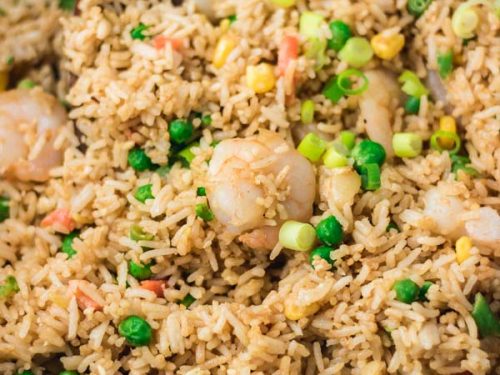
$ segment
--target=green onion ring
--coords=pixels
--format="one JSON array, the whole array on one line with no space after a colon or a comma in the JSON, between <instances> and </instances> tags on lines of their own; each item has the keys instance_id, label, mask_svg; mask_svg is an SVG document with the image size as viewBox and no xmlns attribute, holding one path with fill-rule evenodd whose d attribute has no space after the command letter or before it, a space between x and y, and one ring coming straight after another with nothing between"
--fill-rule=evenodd
<instances>
[{"instance_id":1,"label":"green onion ring","mask_svg":"<svg viewBox=\"0 0 500 375\"><path fill-rule=\"evenodd\" d=\"M337 80L339 88L347 95L358 95L362 93L367 90L369 82L367 77L360 71L356 69L350 69L346 70L339 75ZM355 77L363 80L363 84L361 86L355 89L352 89L344 84L347 82L351 83L351 77Z\"/></svg>"},{"instance_id":2,"label":"green onion ring","mask_svg":"<svg viewBox=\"0 0 500 375\"><path fill-rule=\"evenodd\" d=\"M453 149L449 150L447 150L449 154L452 155L457 153L460 149L461 145L461 141L459 137L456 133L442 130L438 130L432 135L430 140L431 148L440 152L444 151L447 149L442 148L439 144L438 140L440 139L438 138L449 138L453 140L455 145Z\"/></svg>"}]
</instances>

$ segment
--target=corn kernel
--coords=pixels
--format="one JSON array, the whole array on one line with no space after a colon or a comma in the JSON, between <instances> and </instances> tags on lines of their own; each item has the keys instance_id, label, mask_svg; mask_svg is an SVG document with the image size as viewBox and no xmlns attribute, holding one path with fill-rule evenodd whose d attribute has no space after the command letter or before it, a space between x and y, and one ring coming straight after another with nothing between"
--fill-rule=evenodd
<instances>
[{"instance_id":1,"label":"corn kernel","mask_svg":"<svg viewBox=\"0 0 500 375\"><path fill-rule=\"evenodd\" d=\"M456 242L455 249L456 247L456 258L458 263L460 264L470 257L470 251L472 247L472 242L470 238L466 236L461 236Z\"/></svg>"},{"instance_id":2,"label":"corn kernel","mask_svg":"<svg viewBox=\"0 0 500 375\"><path fill-rule=\"evenodd\" d=\"M0 92L6 90L8 84L9 74L7 71L0 71Z\"/></svg>"},{"instance_id":3,"label":"corn kernel","mask_svg":"<svg viewBox=\"0 0 500 375\"><path fill-rule=\"evenodd\" d=\"M226 18L222 20L219 25L221 30L223 33L227 31L230 27L231 23L229 19L227 18Z\"/></svg>"},{"instance_id":4,"label":"corn kernel","mask_svg":"<svg viewBox=\"0 0 500 375\"><path fill-rule=\"evenodd\" d=\"M456 133L456 122L454 118L450 116L443 116L440 120L440 130L447 131L447 132ZM444 149L452 149L454 146L455 141L453 139L444 137L440 137L438 140L440 146Z\"/></svg>"},{"instance_id":5,"label":"corn kernel","mask_svg":"<svg viewBox=\"0 0 500 375\"><path fill-rule=\"evenodd\" d=\"M65 309L68 307L69 303L69 302L68 298L64 296L59 294L54 293L50 295L49 300L51 301L58 306Z\"/></svg>"},{"instance_id":6,"label":"corn kernel","mask_svg":"<svg viewBox=\"0 0 500 375\"><path fill-rule=\"evenodd\" d=\"M228 35L223 35L219 40L215 49L213 59L213 65L217 68L221 68L225 63L229 55L235 47L236 45L234 38Z\"/></svg>"},{"instance_id":7,"label":"corn kernel","mask_svg":"<svg viewBox=\"0 0 500 375\"><path fill-rule=\"evenodd\" d=\"M265 93L271 90L275 87L276 79L274 73L274 69L272 65L266 63L262 63L256 66L248 66L246 72L246 79L248 87L254 90L257 94Z\"/></svg>"},{"instance_id":8,"label":"corn kernel","mask_svg":"<svg viewBox=\"0 0 500 375\"><path fill-rule=\"evenodd\" d=\"M401 50L405 44L405 37L401 34L385 35L382 33L375 35L371 40L371 45L375 55L382 59L386 60L390 60L396 56Z\"/></svg>"},{"instance_id":9,"label":"corn kernel","mask_svg":"<svg viewBox=\"0 0 500 375\"><path fill-rule=\"evenodd\" d=\"M285 304L285 308L284 313L287 319L292 320L299 320L303 318L311 315L315 313L319 310L320 306L318 303L313 303L309 305L303 306L297 306L290 302L286 301Z\"/></svg>"}]
</instances>

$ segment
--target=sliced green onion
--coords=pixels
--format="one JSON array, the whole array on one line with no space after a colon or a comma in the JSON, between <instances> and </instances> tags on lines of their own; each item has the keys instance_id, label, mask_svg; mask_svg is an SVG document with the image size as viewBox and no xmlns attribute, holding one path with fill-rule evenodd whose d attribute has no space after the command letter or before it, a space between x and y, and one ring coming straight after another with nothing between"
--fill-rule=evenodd
<instances>
[{"instance_id":1,"label":"sliced green onion","mask_svg":"<svg viewBox=\"0 0 500 375\"><path fill-rule=\"evenodd\" d=\"M446 78L450 75L453 69L453 53L451 50L448 52L443 54L439 54L437 58L438 71L441 78L445 79Z\"/></svg>"},{"instance_id":2,"label":"sliced green onion","mask_svg":"<svg viewBox=\"0 0 500 375\"><path fill-rule=\"evenodd\" d=\"M360 68L368 63L372 59L373 55L373 51L369 41L365 38L359 37L353 37L348 39L343 48L339 51L338 56L341 61L345 62L351 66L356 68Z\"/></svg>"},{"instance_id":3,"label":"sliced green onion","mask_svg":"<svg viewBox=\"0 0 500 375\"><path fill-rule=\"evenodd\" d=\"M313 100L306 100L302 102L301 107L301 120L303 124L309 124L313 122L314 118L315 104Z\"/></svg>"},{"instance_id":4,"label":"sliced green onion","mask_svg":"<svg viewBox=\"0 0 500 375\"><path fill-rule=\"evenodd\" d=\"M393 229L399 232L400 230L398 226L394 221L389 221L391 222L387 225L386 230L386 232L391 232L389 231Z\"/></svg>"},{"instance_id":5,"label":"sliced green onion","mask_svg":"<svg viewBox=\"0 0 500 375\"><path fill-rule=\"evenodd\" d=\"M297 221L289 220L284 223L281 227L279 233L279 241L282 246L288 249L299 251L308 251L312 249L314 245L316 234L316 232L314 228L311 224L298 222Z\"/></svg>"},{"instance_id":6,"label":"sliced green onion","mask_svg":"<svg viewBox=\"0 0 500 375\"><path fill-rule=\"evenodd\" d=\"M375 163L367 163L360 166L361 180L362 186L364 190L372 191L377 189L381 187L381 173L379 165Z\"/></svg>"},{"instance_id":7,"label":"sliced green onion","mask_svg":"<svg viewBox=\"0 0 500 375\"><path fill-rule=\"evenodd\" d=\"M320 31L321 25L323 21L323 16L319 14L310 11L306 11L301 13L299 21L299 30L300 34L307 38L316 38L320 36Z\"/></svg>"},{"instance_id":8,"label":"sliced green onion","mask_svg":"<svg viewBox=\"0 0 500 375\"><path fill-rule=\"evenodd\" d=\"M195 142L186 147L180 151L178 152L177 156L183 159L187 165L188 166L190 165L192 161L195 157L195 155L192 151L192 148L197 147L199 147L199 143Z\"/></svg>"},{"instance_id":9,"label":"sliced green onion","mask_svg":"<svg viewBox=\"0 0 500 375\"><path fill-rule=\"evenodd\" d=\"M420 107L420 99L416 97L410 95L405 103L405 111L409 114L418 114Z\"/></svg>"},{"instance_id":10,"label":"sliced green onion","mask_svg":"<svg viewBox=\"0 0 500 375\"><path fill-rule=\"evenodd\" d=\"M154 196L152 192L152 184L146 184L139 187L134 194L135 199L142 203L149 199L154 199Z\"/></svg>"},{"instance_id":11,"label":"sliced green onion","mask_svg":"<svg viewBox=\"0 0 500 375\"><path fill-rule=\"evenodd\" d=\"M460 164L457 164L452 166L452 171L457 177L458 175L459 170L460 171L472 177L476 177L480 176L480 174L477 170L472 167Z\"/></svg>"},{"instance_id":12,"label":"sliced green onion","mask_svg":"<svg viewBox=\"0 0 500 375\"><path fill-rule=\"evenodd\" d=\"M22 89L31 89L35 87L36 85L37 84L33 81L29 79L25 79L23 80L22 80L17 84L17 88Z\"/></svg>"},{"instance_id":13,"label":"sliced green onion","mask_svg":"<svg viewBox=\"0 0 500 375\"><path fill-rule=\"evenodd\" d=\"M130 227L130 231L129 234L131 239L135 241L150 241L154 239L154 235L149 233L145 232L142 227L136 224L135 224Z\"/></svg>"},{"instance_id":14,"label":"sliced green onion","mask_svg":"<svg viewBox=\"0 0 500 375\"><path fill-rule=\"evenodd\" d=\"M339 88L343 91L345 95L358 95L362 93L367 90L369 82L367 77L360 71L356 69L348 69L340 73L337 80ZM353 85L353 77L355 82L357 80L363 82L356 88L351 88ZM349 82L349 84L345 83Z\"/></svg>"},{"instance_id":15,"label":"sliced green onion","mask_svg":"<svg viewBox=\"0 0 500 375\"><path fill-rule=\"evenodd\" d=\"M146 36L142 33L145 31L150 27L142 23L139 23L139 25L133 28L130 33L132 39L137 40L141 40L141 41L145 40Z\"/></svg>"},{"instance_id":16,"label":"sliced green onion","mask_svg":"<svg viewBox=\"0 0 500 375\"><path fill-rule=\"evenodd\" d=\"M472 5L467 2L460 5L455 11L452 17L452 29L455 35L463 39L469 39L475 36L475 30L477 29L479 22L479 18L477 12Z\"/></svg>"},{"instance_id":17,"label":"sliced green onion","mask_svg":"<svg viewBox=\"0 0 500 375\"><path fill-rule=\"evenodd\" d=\"M66 254L68 255L68 259L71 259L75 254L76 256L77 252L74 248L73 245L73 240L78 237L79 233L79 230L75 230L70 233L66 235L63 239L61 247L61 251Z\"/></svg>"},{"instance_id":18,"label":"sliced green onion","mask_svg":"<svg viewBox=\"0 0 500 375\"><path fill-rule=\"evenodd\" d=\"M195 205L195 210L196 216L207 222L212 220L214 219L214 215L212 211L210 209L207 204L203 203L202 203Z\"/></svg>"},{"instance_id":19,"label":"sliced green onion","mask_svg":"<svg viewBox=\"0 0 500 375\"><path fill-rule=\"evenodd\" d=\"M337 81L339 77L333 76L335 77L331 77L325 85L322 91L323 95L330 100L335 103L338 103L343 96L344 96L344 92L339 86Z\"/></svg>"},{"instance_id":20,"label":"sliced green onion","mask_svg":"<svg viewBox=\"0 0 500 375\"><path fill-rule=\"evenodd\" d=\"M349 151L353 149L355 145L356 139L356 134L350 131L341 131L339 139L340 141Z\"/></svg>"},{"instance_id":21,"label":"sliced green onion","mask_svg":"<svg viewBox=\"0 0 500 375\"><path fill-rule=\"evenodd\" d=\"M206 126L210 126L212 123L212 118L210 114L206 114L208 115L203 115L201 118L202 125Z\"/></svg>"},{"instance_id":22,"label":"sliced green onion","mask_svg":"<svg viewBox=\"0 0 500 375\"><path fill-rule=\"evenodd\" d=\"M238 15L234 14L227 17L228 21L229 19L230 24L232 24L237 21L237 16Z\"/></svg>"},{"instance_id":23,"label":"sliced green onion","mask_svg":"<svg viewBox=\"0 0 500 375\"><path fill-rule=\"evenodd\" d=\"M422 83L417 75L409 70L405 70L399 77L399 82L403 84L402 91L411 96L418 98L425 95L429 93L427 89Z\"/></svg>"},{"instance_id":24,"label":"sliced green onion","mask_svg":"<svg viewBox=\"0 0 500 375\"><path fill-rule=\"evenodd\" d=\"M326 51L327 41L323 38L314 37L309 39L305 47L305 56L310 59L315 59L315 70L319 70L325 65L326 61Z\"/></svg>"},{"instance_id":25,"label":"sliced green onion","mask_svg":"<svg viewBox=\"0 0 500 375\"><path fill-rule=\"evenodd\" d=\"M480 293L476 293L475 300L471 314L478 328L481 337L486 337L491 335L496 336L500 336L500 321L496 318L484 296Z\"/></svg>"},{"instance_id":26,"label":"sliced green onion","mask_svg":"<svg viewBox=\"0 0 500 375\"><path fill-rule=\"evenodd\" d=\"M428 300L426 295L431 286L434 285L431 281L425 281L419 289L418 300L422 301L426 301Z\"/></svg>"},{"instance_id":27,"label":"sliced green onion","mask_svg":"<svg viewBox=\"0 0 500 375\"><path fill-rule=\"evenodd\" d=\"M200 197L202 196L206 196L206 188L204 187L198 187L197 190L196 195Z\"/></svg>"},{"instance_id":28,"label":"sliced green onion","mask_svg":"<svg viewBox=\"0 0 500 375\"><path fill-rule=\"evenodd\" d=\"M333 142L331 146L328 148L323 157L323 161L324 165L328 168L336 168L343 167L348 165L348 157L347 159L348 152L347 147L346 149L342 143Z\"/></svg>"},{"instance_id":29,"label":"sliced green onion","mask_svg":"<svg viewBox=\"0 0 500 375\"><path fill-rule=\"evenodd\" d=\"M422 146L423 142L421 136L415 133L394 133L392 141L392 145L396 156L403 158L412 158L417 156L421 154L422 150Z\"/></svg>"},{"instance_id":30,"label":"sliced green onion","mask_svg":"<svg viewBox=\"0 0 500 375\"><path fill-rule=\"evenodd\" d=\"M187 294L180 302L180 304L184 305L187 309L188 308L197 300L191 294Z\"/></svg>"},{"instance_id":31,"label":"sliced green onion","mask_svg":"<svg viewBox=\"0 0 500 375\"><path fill-rule=\"evenodd\" d=\"M348 39L352 37L352 33L349 26L341 20L336 20L328 24L331 32L331 39L328 40L328 48L333 49L338 52L343 48Z\"/></svg>"},{"instance_id":32,"label":"sliced green onion","mask_svg":"<svg viewBox=\"0 0 500 375\"><path fill-rule=\"evenodd\" d=\"M432 149L442 152L447 149L442 148L439 142L439 138L447 138L453 140L454 144L454 148L450 150L447 150L450 155L455 154L460 150L461 145L461 141L457 133L440 130L438 130L431 136L430 143Z\"/></svg>"},{"instance_id":33,"label":"sliced green onion","mask_svg":"<svg viewBox=\"0 0 500 375\"><path fill-rule=\"evenodd\" d=\"M13 276L7 276L5 280L3 285L0 285L0 298L7 298L20 291L16 278Z\"/></svg>"},{"instance_id":34,"label":"sliced green onion","mask_svg":"<svg viewBox=\"0 0 500 375\"><path fill-rule=\"evenodd\" d=\"M170 172L171 168L171 166L167 164L168 165L164 165L156 169L155 172L162 177L164 177Z\"/></svg>"},{"instance_id":35,"label":"sliced green onion","mask_svg":"<svg viewBox=\"0 0 500 375\"><path fill-rule=\"evenodd\" d=\"M297 149L302 155L308 159L313 162L317 162L322 156L326 149L326 144L320 137L313 133L308 133L303 139L300 143Z\"/></svg>"},{"instance_id":36,"label":"sliced green onion","mask_svg":"<svg viewBox=\"0 0 500 375\"><path fill-rule=\"evenodd\" d=\"M59 1L58 5L60 9L67 11L73 11L75 7L76 3L76 0L59 0Z\"/></svg>"},{"instance_id":37,"label":"sliced green onion","mask_svg":"<svg viewBox=\"0 0 500 375\"><path fill-rule=\"evenodd\" d=\"M0 223L4 221L9 218L10 214L10 200L8 197L0 196Z\"/></svg>"},{"instance_id":38,"label":"sliced green onion","mask_svg":"<svg viewBox=\"0 0 500 375\"><path fill-rule=\"evenodd\" d=\"M409 13L414 16L419 17L423 14L428 7L432 1L433 0L409 0L408 3L407 8Z\"/></svg>"},{"instance_id":39,"label":"sliced green onion","mask_svg":"<svg viewBox=\"0 0 500 375\"><path fill-rule=\"evenodd\" d=\"M9 64L9 66L14 64L15 59L14 56L11 55L7 57L7 61L6 62L8 66Z\"/></svg>"}]
</instances>

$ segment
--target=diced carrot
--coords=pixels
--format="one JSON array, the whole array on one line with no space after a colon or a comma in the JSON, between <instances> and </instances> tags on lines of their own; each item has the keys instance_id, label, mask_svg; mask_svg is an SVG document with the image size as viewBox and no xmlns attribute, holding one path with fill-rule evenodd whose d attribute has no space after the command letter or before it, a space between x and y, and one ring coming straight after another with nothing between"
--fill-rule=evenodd
<instances>
[{"instance_id":1,"label":"diced carrot","mask_svg":"<svg viewBox=\"0 0 500 375\"><path fill-rule=\"evenodd\" d=\"M153 38L153 44L156 49L162 49L166 46L167 42L171 44L173 49L176 50L180 50L182 47L182 40L177 38L170 38L163 35L158 35Z\"/></svg>"},{"instance_id":2,"label":"diced carrot","mask_svg":"<svg viewBox=\"0 0 500 375\"><path fill-rule=\"evenodd\" d=\"M154 292L158 297L162 297L164 296L163 292L165 285L165 281L163 280L145 280L141 282L141 287L147 290Z\"/></svg>"},{"instance_id":3,"label":"diced carrot","mask_svg":"<svg viewBox=\"0 0 500 375\"><path fill-rule=\"evenodd\" d=\"M284 76L289 64L293 60L297 59L299 50L299 43L297 38L293 36L286 36L282 41L278 51L278 74Z\"/></svg>"},{"instance_id":4,"label":"diced carrot","mask_svg":"<svg viewBox=\"0 0 500 375\"><path fill-rule=\"evenodd\" d=\"M76 297L77 303L80 309L84 310L88 308L91 308L97 311L102 310L103 306L84 293L79 287L79 283L87 281L81 280L70 280L69 283L69 290L70 294L72 294Z\"/></svg>"},{"instance_id":5,"label":"diced carrot","mask_svg":"<svg viewBox=\"0 0 500 375\"><path fill-rule=\"evenodd\" d=\"M41 225L43 227L52 227L56 231L62 233L67 234L74 230L76 225L75 221L71 217L69 210L65 208L60 208L55 210L49 214L42 220Z\"/></svg>"}]
</instances>

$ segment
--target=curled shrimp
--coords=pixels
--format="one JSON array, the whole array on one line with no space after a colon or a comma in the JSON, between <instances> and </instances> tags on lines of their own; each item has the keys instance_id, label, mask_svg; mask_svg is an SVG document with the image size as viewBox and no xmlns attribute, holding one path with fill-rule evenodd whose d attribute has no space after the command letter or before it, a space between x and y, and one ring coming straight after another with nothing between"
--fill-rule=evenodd
<instances>
[{"instance_id":1,"label":"curled shrimp","mask_svg":"<svg viewBox=\"0 0 500 375\"><path fill-rule=\"evenodd\" d=\"M431 188L427 191L424 197L425 206L423 211L424 215L432 220L433 226L433 230L456 240L460 236L465 235L470 236L474 243L493 248L500 246L500 216L498 212L492 208L488 207L482 207L472 210L468 210L460 199L447 191L446 186L440 186Z\"/></svg>"},{"instance_id":2,"label":"curled shrimp","mask_svg":"<svg viewBox=\"0 0 500 375\"><path fill-rule=\"evenodd\" d=\"M0 93L0 175L25 181L44 181L48 179L50 169L61 164L64 152L55 148L54 141L59 131L67 121L67 115L63 106L52 96L38 89L26 90L17 89Z\"/></svg>"},{"instance_id":3,"label":"curled shrimp","mask_svg":"<svg viewBox=\"0 0 500 375\"><path fill-rule=\"evenodd\" d=\"M315 174L312 165L299 153L276 134L268 131L263 131L258 135L243 139L239 138L224 140L216 146L210 164L208 173L207 196L211 207L217 220L225 226L227 231L235 235L242 235L238 238L249 247L261 249L270 249L277 243L279 223L286 219L305 221L309 220L312 214L312 208L316 192ZM275 197L277 216L268 217L266 204L271 196ZM275 191L262 181L265 176L274 178L276 185L282 188Z\"/></svg>"},{"instance_id":4,"label":"curled shrimp","mask_svg":"<svg viewBox=\"0 0 500 375\"><path fill-rule=\"evenodd\" d=\"M372 70L364 73L368 79L369 83L368 89L362 95L359 102L360 110L360 117L364 122L367 133L370 139L381 144L384 148L388 157L392 157L394 153L392 147L392 137L393 133L392 128L394 118L393 113L399 104L401 99L401 91L395 76L388 72L383 70Z\"/></svg>"}]
</instances>

